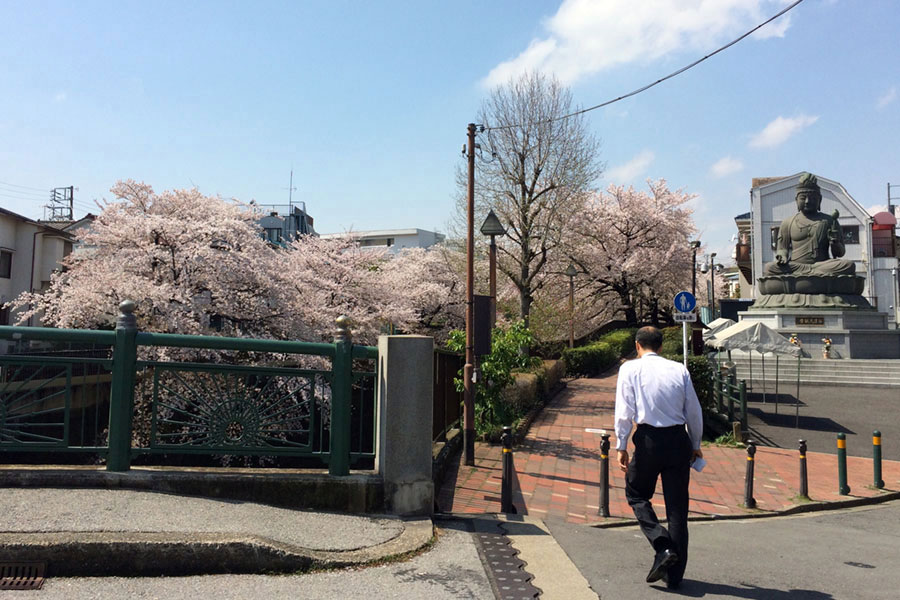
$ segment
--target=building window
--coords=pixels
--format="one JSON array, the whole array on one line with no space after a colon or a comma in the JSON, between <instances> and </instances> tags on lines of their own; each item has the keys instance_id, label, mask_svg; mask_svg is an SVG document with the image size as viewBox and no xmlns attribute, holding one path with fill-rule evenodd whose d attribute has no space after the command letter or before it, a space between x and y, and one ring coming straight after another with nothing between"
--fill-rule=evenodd
<instances>
[{"instance_id":1,"label":"building window","mask_svg":"<svg viewBox=\"0 0 900 600\"><path fill-rule=\"evenodd\" d=\"M282 228L265 228L265 239L273 243L279 243L282 238Z\"/></svg>"},{"instance_id":2,"label":"building window","mask_svg":"<svg viewBox=\"0 0 900 600\"><path fill-rule=\"evenodd\" d=\"M842 226L843 240L844 244L859 244L859 225L853 225L851 226Z\"/></svg>"},{"instance_id":3,"label":"building window","mask_svg":"<svg viewBox=\"0 0 900 600\"><path fill-rule=\"evenodd\" d=\"M386 246L388 246L389 247L394 245L394 238L387 238L386 241Z\"/></svg>"},{"instance_id":4,"label":"building window","mask_svg":"<svg viewBox=\"0 0 900 600\"><path fill-rule=\"evenodd\" d=\"M0 308L0 325L4 326L9 325L10 318L10 312L8 308Z\"/></svg>"},{"instance_id":5,"label":"building window","mask_svg":"<svg viewBox=\"0 0 900 600\"><path fill-rule=\"evenodd\" d=\"M776 251L779 231L779 227L774 227L770 229L771 239L771 249Z\"/></svg>"},{"instance_id":6,"label":"building window","mask_svg":"<svg viewBox=\"0 0 900 600\"><path fill-rule=\"evenodd\" d=\"M5 251L0 251L0 278L5 278L9 279L11 275L12 253L4 250Z\"/></svg>"}]
</instances>

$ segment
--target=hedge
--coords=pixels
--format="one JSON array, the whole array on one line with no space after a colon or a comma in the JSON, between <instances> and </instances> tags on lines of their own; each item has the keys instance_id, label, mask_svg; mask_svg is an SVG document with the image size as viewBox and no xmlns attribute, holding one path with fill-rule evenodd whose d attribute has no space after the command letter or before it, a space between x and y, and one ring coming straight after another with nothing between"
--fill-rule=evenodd
<instances>
[{"instance_id":1,"label":"hedge","mask_svg":"<svg viewBox=\"0 0 900 600\"><path fill-rule=\"evenodd\" d=\"M621 357L626 356L634 351L634 338L635 330L631 329L613 331L601 337L600 341L585 346L565 350L562 355L566 365L567 375L590 376L596 375L615 364Z\"/></svg>"},{"instance_id":2,"label":"hedge","mask_svg":"<svg viewBox=\"0 0 900 600\"><path fill-rule=\"evenodd\" d=\"M688 356L688 370L695 390L704 412L711 413L716 413L713 380L713 371L714 367L707 357L703 356ZM666 354L660 353L663 357L683 364L683 354Z\"/></svg>"}]
</instances>

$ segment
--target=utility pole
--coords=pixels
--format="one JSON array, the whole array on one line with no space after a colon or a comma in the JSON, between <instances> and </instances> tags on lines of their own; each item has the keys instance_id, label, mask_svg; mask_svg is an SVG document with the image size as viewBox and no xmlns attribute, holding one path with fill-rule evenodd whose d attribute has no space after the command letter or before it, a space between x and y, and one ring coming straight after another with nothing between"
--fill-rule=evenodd
<instances>
[{"instance_id":1,"label":"utility pole","mask_svg":"<svg viewBox=\"0 0 900 600\"><path fill-rule=\"evenodd\" d=\"M900 184L893 184L893 185L888 182L887 185L887 206L888 210L892 215L896 216L896 206L891 202L894 200L900 200L900 196L896 196L892 197L891 188L900 188Z\"/></svg>"},{"instance_id":2,"label":"utility pole","mask_svg":"<svg viewBox=\"0 0 900 600\"><path fill-rule=\"evenodd\" d=\"M464 434L465 464L471 466L475 465L475 412L474 407L475 395L474 318L473 310L474 304L474 192L475 142L476 126L473 122L467 125L467 239L466 310L465 320L466 324L466 362L464 368Z\"/></svg>"},{"instance_id":3,"label":"utility pole","mask_svg":"<svg viewBox=\"0 0 900 600\"><path fill-rule=\"evenodd\" d=\"M44 206L44 216L45 220L54 221L69 221L73 220L73 210L74 186L54 188L50 191L50 203Z\"/></svg>"}]
</instances>

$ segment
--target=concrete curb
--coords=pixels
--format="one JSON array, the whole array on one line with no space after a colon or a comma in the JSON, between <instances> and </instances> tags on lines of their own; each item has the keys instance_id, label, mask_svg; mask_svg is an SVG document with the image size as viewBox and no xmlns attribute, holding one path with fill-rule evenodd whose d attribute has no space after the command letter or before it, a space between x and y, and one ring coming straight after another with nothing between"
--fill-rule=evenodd
<instances>
[{"instance_id":1,"label":"concrete curb","mask_svg":"<svg viewBox=\"0 0 900 600\"><path fill-rule=\"evenodd\" d=\"M186 467L134 467L126 472L111 472L95 466L25 465L5 465L0 468L0 488L71 488L126 489L211 498L220 498L254 502L283 507L367 514L384 513L383 477L367 472L355 472L343 477L334 477L319 471L306 470L194 468Z\"/></svg>"},{"instance_id":2,"label":"concrete curb","mask_svg":"<svg viewBox=\"0 0 900 600\"><path fill-rule=\"evenodd\" d=\"M900 499L900 491L890 491L879 496L869 497L857 497L847 500L828 502L811 502L797 505L778 511L758 511L741 514L701 516L688 517L690 522L700 522L753 519L780 517L813 512L819 512L852 508L871 505L875 505ZM637 521L631 518L618 518L614 521L587 524L584 526L603 529L637 526Z\"/></svg>"},{"instance_id":3,"label":"concrete curb","mask_svg":"<svg viewBox=\"0 0 900 600\"><path fill-rule=\"evenodd\" d=\"M434 539L433 524L429 518L405 520L403 531L394 538L375 546L345 551L317 551L275 541L264 537L209 533L99 532L0 533L0 562L47 562L47 576L134 576L193 575L219 573L250 573L303 572L315 569L328 569L379 562L423 549Z\"/></svg>"}]
</instances>

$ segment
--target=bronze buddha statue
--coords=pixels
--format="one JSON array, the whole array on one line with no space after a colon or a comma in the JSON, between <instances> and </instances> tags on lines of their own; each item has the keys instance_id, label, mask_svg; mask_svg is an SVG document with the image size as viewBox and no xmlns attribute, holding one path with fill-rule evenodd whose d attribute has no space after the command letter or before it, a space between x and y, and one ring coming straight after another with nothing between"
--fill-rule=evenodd
<instances>
[{"instance_id":1,"label":"bronze buddha statue","mask_svg":"<svg viewBox=\"0 0 900 600\"><path fill-rule=\"evenodd\" d=\"M857 277L854 262L841 258L845 253L842 230L838 221L839 213L836 209L831 215L820 212L822 196L816 177L808 173L803 173L796 187L797 213L781 222L778 232L774 262L765 265L763 278L758 279L758 296L752 308L872 308L861 295L866 281L863 277Z\"/></svg>"}]
</instances>

